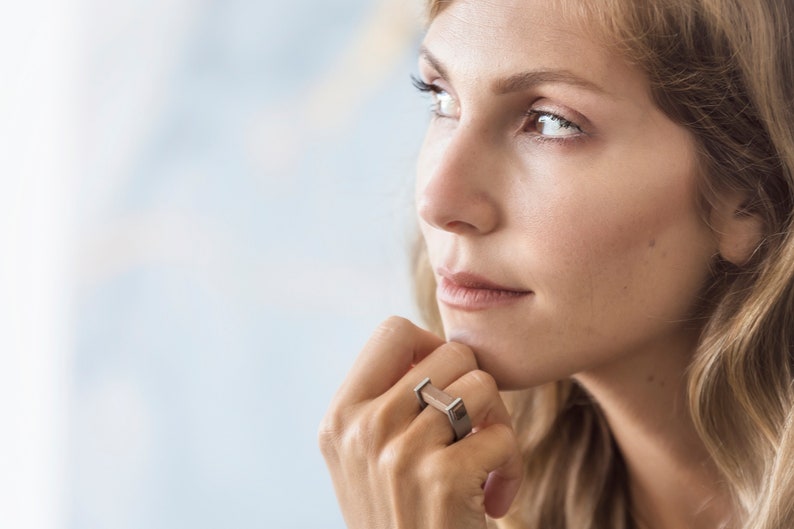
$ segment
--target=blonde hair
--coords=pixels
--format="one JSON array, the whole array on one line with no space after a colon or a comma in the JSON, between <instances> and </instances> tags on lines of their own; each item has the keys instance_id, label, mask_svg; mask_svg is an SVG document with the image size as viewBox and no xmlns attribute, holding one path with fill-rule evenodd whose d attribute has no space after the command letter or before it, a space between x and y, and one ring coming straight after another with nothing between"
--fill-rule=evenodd
<instances>
[{"instance_id":1,"label":"blonde hair","mask_svg":"<svg viewBox=\"0 0 794 529\"><path fill-rule=\"evenodd\" d=\"M703 169L700 184L704 213L723 192L739 192L748 199L742 205L744 214L759 216L764 226L764 238L748 262L738 266L718 258L714 261L712 279L703 291L703 332L688 374L690 410L698 432L724 477L735 501L739 518L733 525L747 529L776 529L794 526L794 394L792 390L792 357L794 350L794 169L794 8L790 0L599 0L591 2L557 2L585 29L647 73L655 102L671 119L689 128L695 136ZM620 455L597 405L572 381L563 381L508 395L525 458L526 481L512 511L498 526L540 529L617 529L634 527L625 471ZM442 329L434 295L435 285L421 240L414 251L417 298L429 325ZM452 0L428 0L430 21Z\"/></svg>"}]
</instances>

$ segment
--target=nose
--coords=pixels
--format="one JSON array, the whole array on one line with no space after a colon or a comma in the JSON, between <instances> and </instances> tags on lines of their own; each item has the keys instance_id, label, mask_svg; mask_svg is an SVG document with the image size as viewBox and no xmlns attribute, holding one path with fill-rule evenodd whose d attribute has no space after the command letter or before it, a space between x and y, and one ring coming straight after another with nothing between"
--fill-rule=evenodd
<instances>
[{"instance_id":1,"label":"nose","mask_svg":"<svg viewBox=\"0 0 794 529\"><path fill-rule=\"evenodd\" d=\"M500 162L496 146L491 144L473 128L461 124L443 146L428 139L423 149L419 170L416 198L418 215L423 221L435 228L459 234L483 235L492 232L499 226L500 216L498 197Z\"/></svg>"}]
</instances>

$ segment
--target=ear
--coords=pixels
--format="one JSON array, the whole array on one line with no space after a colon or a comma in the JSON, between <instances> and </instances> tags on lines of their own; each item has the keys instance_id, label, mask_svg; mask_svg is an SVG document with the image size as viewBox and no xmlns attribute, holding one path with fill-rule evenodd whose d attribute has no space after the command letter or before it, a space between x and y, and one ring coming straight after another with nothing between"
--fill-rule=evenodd
<instances>
[{"instance_id":1,"label":"ear","mask_svg":"<svg viewBox=\"0 0 794 529\"><path fill-rule=\"evenodd\" d=\"M763 236L763 222L759 215L746 208L747 198L743 193L733 192L721 197L711 210L710 219L711 226L714 231L720 256L727 261L739 266L746 264L760 244Z\"/></svg>"}]
</instances>

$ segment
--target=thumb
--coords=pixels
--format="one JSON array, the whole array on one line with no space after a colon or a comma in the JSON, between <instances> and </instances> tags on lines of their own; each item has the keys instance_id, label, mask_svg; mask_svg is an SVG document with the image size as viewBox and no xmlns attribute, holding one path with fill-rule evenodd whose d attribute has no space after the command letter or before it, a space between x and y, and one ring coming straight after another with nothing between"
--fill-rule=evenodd
<instances>
[{"instance_id":1,"label":"thumb","mask_svg":"<svg viewBox=\"0 0 794 529\"><path fill-rule=\"evenodd\" d=\"M492 518L500 518L507 513L518 492L524 477L523 461L515 434L511 427L503 423L495 423L477 431L461 441L457 445L468 444L468 450L479 455L481 467L488 472L487 478L483 487L485 512Z\"/></svg>"},{"instance_id":2,"label":"thumb","mask_svg":"<svg viewBox=\"0 0 794 529\"><path fill-rule=\"evenodd\" d=\"M515 454L512 459L516 459L518 462L510 461L506 464L504 469L500 468L490 473L484 486L484 502L486 513L493 518L499 518L506 515L516 496L523 480L523 471L520 454ZM518 469L517 474L514 469Z\"/></svg>"}]
</instances>

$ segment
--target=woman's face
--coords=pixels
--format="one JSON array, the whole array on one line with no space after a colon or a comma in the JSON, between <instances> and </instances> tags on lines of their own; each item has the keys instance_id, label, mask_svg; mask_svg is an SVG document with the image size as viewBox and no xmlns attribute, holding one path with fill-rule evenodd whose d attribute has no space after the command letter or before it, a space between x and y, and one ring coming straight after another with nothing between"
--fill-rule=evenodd
<instances>
[{"instance_id":1,"label":"woman's face","mask_svg":"<svg viewBox=\"0 0 794 529\"><path fill-rule=\"evenodd\" d=\"M455 1L432 22L420 55L420 87L431 92L435 109L419 161L416 197L421 227L439 287L437 294L447 338L465 343L474 348L481 367L491 373L503 388L524 387L614 365L627 357L652 359L693 347L692 324L687 324L709 272L708 263L717 250L713 234L703 221L697 198L694 141L686 129L673 123L653 105L645 75L564 22L546 0Z\"/></svg>"}]
</instances>

